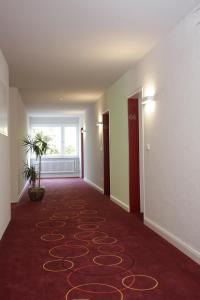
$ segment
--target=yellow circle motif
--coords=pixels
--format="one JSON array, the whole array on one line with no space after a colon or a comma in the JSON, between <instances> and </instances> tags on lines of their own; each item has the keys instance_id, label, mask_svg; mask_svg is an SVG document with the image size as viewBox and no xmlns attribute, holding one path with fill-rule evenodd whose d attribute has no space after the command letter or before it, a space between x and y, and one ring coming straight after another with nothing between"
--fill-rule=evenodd
<instances>
[{"instance_id":1,"label":"yellow circle motif","mask_svg":"<svg viewBox=\"0 0 200 300\"><path fill-rule=\"evenodd\" d=\"M79 232L75 234L74 233L74 238L81 241L89 241L93 239L95 237L108 237L108 235L107 234L103 232L96 231L90 230L92 231L85 231Z\"/></svg>"},{"instance_id":2,"label":"yellow circle motif","mask_svg":"<svg viewBox=\"0 0 200 300\"><path fill-rule=\"evenodd\" d=\"M73 262L65 259L66 260L59 259L57 260L48 261L43 264L43 268L45 271L52 272L63 272L69 270L73 268L74 264ZM50 265L56 263L54 262L58 263L58 269L55 268L51 268ZM64 265L66 262L70 264L70 266L68 267L64 266Z\"/></svg>"},{"instance_id":3,"label":"yellow circle motif","mask_svg":"<svg viewBox=\"0 0 200 300\"><path fill-rule=\"evenodd\" d=\"M109 237L102 238L96 237L92 239L93 243L101 245L102 243L102 245L113 244L117 243L118 240L116 238L108 236Z\"/></svg>"},{"instance_id":4,"label":"yellow circle motif","mask_svg":"<svg viewBox=\"0 0 200 300\"><path fill-rule=\"evenodd\" d=\"M93 260L94 263L101 266L115 266L121 264L123 260L121 257L113 254L114 255L99 255L94 257ZM118 260L118 262L114 263L103 264L103 263L98 262L99 257L100 258L117 258Z\"/></svg>"},{"instance_id":5,"label":"yellow circle motif","mask_svg":"<svg viewBox=\"0 0 200 300\"><path fill-rule=\"evenodd\" d=\"M53 257L58 258L77 258L87 255L89 253L89 249L85 246L75 245L71 245L63 244L65 245L60 245L52 248L49 250L49 254ZM66 255L66 252L65 254L60 256L61 255L57 255L53 252L61 250L63 248L67 249L66 250L71 248L78 249L78 248L82 250L83 250L81 254L79 255Z\"/></svg>"},{"instance_id":6,"label":"yellow circle motif","mask_svg":"<svg viewBox=\"0 0 200 300\"><path fill-rule=\"evenodd\" d=\"M89 223L91 224L87 223L89 224L82 224L77 226L77 228L88 231L89 230L94 230L99 229L99 225L97 224Z\"/></svg>"},{"instance_id":7,"label":"yellow circle motif","mask_svg":"<svg viewBox=\"0 0 200 300\"><path fill-rule=\"evenodd\" d=\"M42 228L56 228L63 227L67 224L63 221L43 221L36 223L36 226Z\"/></svg>"},{"instance_id":8,"label":"yellow circle motif","mask_svg":"<svg viewBox=\"0 0 200 300\"><path fill-rule=\"evenodd\" d=\"M97 224L105 222L106 220L105 218L96 216L95 214L95 216L89 215L91 216L81 215L79 221L78 219L79 223L97 223Z\"/></svg>"},{"instance_id":9,"label":"yellow circle motif","mask_svg":"<svg viewBox=\"0 0 200 300\"><path fill-rule=\"evenodd\" d=\"M130 275L123 278L122 281L123 286L127 288L128 289L136 291L147 291L155 289L158 285L158 281L154 278L150 276L141 274L135 274L137 275L133 274L135 275ZM132 286L132 284L134 285L135 283L137 278L145 278L150 279L153 283L151 287L145 288L138 288L134 287L136 288L130 286L125 283L125 282L128 278L132 278L131 277L135 280L131 283Z\"/></svg>"},{"instance_id":10,"label":"yellow circle motif","mask_svg":"<svg viewBox=\"0 0 200 300\"><path fill-rule=\"evenodd\" d=\"M103 254L111 254L115 252L120 253L124 252L125 250L125 248L123 246L114 244L108 244L104 245L101 245L97 247L98 252L102 253Z\"/></svg>"},{"instance_id":11,"label":"yellow circle motif","mask_svg":"<svg viewBox=\"0 0 200 300\"><path fill-rule=\"evenodd\" d=\"M108 284L96 283L87 283L85 284L78 285L76 286L71 288L67 293L65 297L66 300L70 300L69 296L71 292L77 289L77 290L82 291L87 293L96 294L104 294L108 293L110 294L119 293L119 300L123 300L123 295L121 291L117 288L113 286ZM89 285L93 286L97 286L110 288L114 290L113 292L97 292L84 290L83 287L87 286L91 286ZM72 299L75 300L75 298ZM89 300L88 298L87 300Z\"/></svg>"},{"instance_id":12,"label":"yellow circle motif","mask_svg":"<svg viewBox=\"0 0 200 300\"><path fill-rule=\"evenodd\" d=\"M45 234L41 236L41 240L46 241L53 241L51 242L61 240L65 238L64 235L57 233L48 233L50 234Z\"/></svg>"}]
</instances>

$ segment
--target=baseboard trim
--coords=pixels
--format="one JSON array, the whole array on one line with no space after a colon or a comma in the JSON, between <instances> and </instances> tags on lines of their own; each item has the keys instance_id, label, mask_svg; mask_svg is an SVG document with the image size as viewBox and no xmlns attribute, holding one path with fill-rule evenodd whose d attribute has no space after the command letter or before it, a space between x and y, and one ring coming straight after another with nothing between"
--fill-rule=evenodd
<instances>
[{"instance_id":1,"label":"baseboard trim","mask_svg":"<svg viewBox=\"0 0 200 300\"><path fill-rule=\"evenodd\" d=\"M186 255L199 264L200 264L200 252L189 245L182 240L178 237L168 231L153 221L146 217L144 217L144 224L148 227L154 231L159 235L165 239L170 243L177 248Z\"/></svg>"},{"instance_id":2,"label":"baseboard trim","mask_svg":"<svg viewBox=\"0 0 200 300\"><path fill-rule=\"evenodd\" d=\"M103 188L102 188L90 180L88 178L84 177L84 181L90 185L98 191L102 193L104 192Z\"/></svg>"},{"instance_id":3,"label":"baseboard trim","mask_svg":"<svg viewBox=\"0 0 200 300\"><path fill-rule=\"evenodd\" d=\"M65 173L61 174L60 172L59 174L51 173L53 174L49 173L51 174L45 173L47 174L42 174L41 179L49 179L53 178L51 179L58 178L80 178L80 173L78 172L76 173L71 174Z\"/></svg>"},{"instance_id":4,"label":"baseboard trim","mask_svg":"<svg viewBox=\"0 0 200 300\"><path fill-rule=\"evenodd\" d=\"M21 191L21 192L18 197L17 201L13 202L12 200L12 203L18 203L22 197L25 191L26 190L29 183L29 180L27 180L22 190Z\"/></svg>"},{"instance_id":5,"label":"baseboard trim","mask_svg":"<svg viewBox=\"0 0 200 300\"><path fill-rule=\"evenodd\" d=\"M4 224L3 230L1 227L0 236L0 243L1 241L8 226L11 220L11 210L10 213L8 220L7 219L5 226Z\"/></svg>"},{"instance_id":6,"label":"baseboard trim","mask_svg":"<svg viewBox=\"0 0 200 300\"><path fill-rule=\"evenodd\" d=\"M130 212L129 206L128 205L124 203L116 197L112 195L111 194L110 198L113 202L128 212Z\"/></svg>"}]
</instances>

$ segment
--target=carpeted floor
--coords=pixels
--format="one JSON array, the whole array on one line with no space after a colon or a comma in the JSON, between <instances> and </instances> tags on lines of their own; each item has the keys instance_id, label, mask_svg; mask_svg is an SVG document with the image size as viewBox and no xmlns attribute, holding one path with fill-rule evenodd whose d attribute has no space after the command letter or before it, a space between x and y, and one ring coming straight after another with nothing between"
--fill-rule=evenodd
<instances>
[{"instance_id":1,"label":"carpeted floor","mask_svg":"<svg viewBox=\"0 0 200 300\"><path fill-rule=\"evenodd\" d=\"M114 204L106 197L96 191L79 179L54 179L42 181L47 190L45 198L41 203L30 202L25 194L20 204L13 210L12 220L0 244L0 299L6 300L116 300L148 299L155 300L159 299L178 300L200 300L200 267L176 249L158 236L142 224L141 220L130 215Z\"/></svg>"}]
</instances>

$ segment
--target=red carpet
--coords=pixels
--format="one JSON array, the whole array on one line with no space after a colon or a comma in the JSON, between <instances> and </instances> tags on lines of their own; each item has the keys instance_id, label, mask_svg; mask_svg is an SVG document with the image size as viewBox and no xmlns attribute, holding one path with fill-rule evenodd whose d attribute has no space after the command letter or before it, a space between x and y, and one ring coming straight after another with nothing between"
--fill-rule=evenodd
<instances>
[{"instance_id":1,"label":"red carpet","mask_svg":"<svg viewBox=\"0 0 200 300\"><path fill-rule=\"evenodd\" d=\"M200 267L176 249L143 225L139 219L130 215L114 204L106 197L94 190L82 181L78 179L58 179L54 180L43 180L43 184L47 190L45 198L41 203L35 203L28 201L26 195L14 210L12 220L0 244L0 300L89 300L109 300L136 299L155 300L159 299L180 300L200 300Z\"/></svg>"}]
</instances>

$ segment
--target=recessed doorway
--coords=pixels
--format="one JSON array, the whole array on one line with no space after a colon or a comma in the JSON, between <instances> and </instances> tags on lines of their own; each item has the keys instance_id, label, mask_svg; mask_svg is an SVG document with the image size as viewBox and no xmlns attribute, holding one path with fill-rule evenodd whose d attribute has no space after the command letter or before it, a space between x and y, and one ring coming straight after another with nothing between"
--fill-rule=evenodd
<instances>
[{"instance_id":1,"label":"recessed doorway","mask_svg":"<svg viewBox=\"0 0 200 300\"><path fill-rule=\"evenodd\" d=\"M104 195L110 196L110 163L109 138L109 112L107 112L103 114L103 146L104 164Z\"/></svg>"},{"instance_id":2,"label":"recessed doorway","mask_svg":"<svg viewBox=\"0 0 200 300\"><path fill-rule=\"evenodd\" d=\"M141 212L140 201L140 174L139 141L139 99L137 98L129 98L128 101L128 118L129 140L129 198L130 212L136 214L140 213Z\"/></svg>"},{"instance_id":3,"label":"recessed doorway","mask_svg":"<svg viewBox=\"0 0 200 300\"><path fill-rule=\"evenodd\" d=\"M84 130L85 129L81 128L81 178L84 178Z\"/></svg>"}]
</instances>

